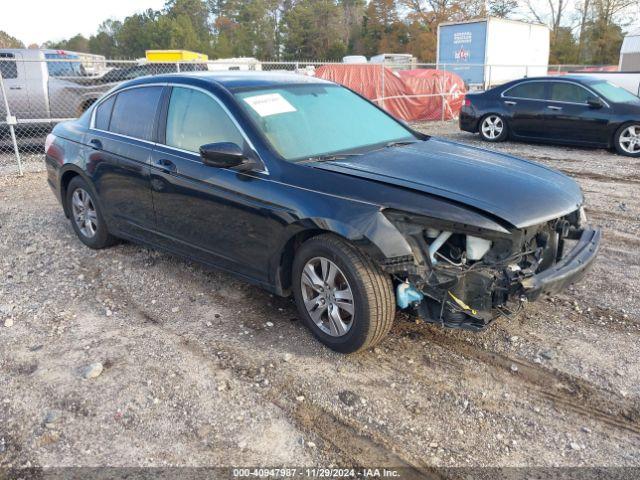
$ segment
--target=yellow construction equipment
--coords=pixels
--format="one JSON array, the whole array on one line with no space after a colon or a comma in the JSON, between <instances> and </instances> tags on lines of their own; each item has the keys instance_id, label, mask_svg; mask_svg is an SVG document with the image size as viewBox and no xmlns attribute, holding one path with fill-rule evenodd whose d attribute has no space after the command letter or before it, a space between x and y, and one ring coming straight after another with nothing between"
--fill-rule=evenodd
<instances>
[{"instance_id":1,"label":"yellow construction equipment","mask_svg":"<svg viewBox=\"0 0 640 480\"><path fill-rule=\"evenodd\" d=\"M194 61L207 61L208 57L207 55L186 50L146 50L146 59L150 62L171 62Z\"/></svg>"}]
</instances>

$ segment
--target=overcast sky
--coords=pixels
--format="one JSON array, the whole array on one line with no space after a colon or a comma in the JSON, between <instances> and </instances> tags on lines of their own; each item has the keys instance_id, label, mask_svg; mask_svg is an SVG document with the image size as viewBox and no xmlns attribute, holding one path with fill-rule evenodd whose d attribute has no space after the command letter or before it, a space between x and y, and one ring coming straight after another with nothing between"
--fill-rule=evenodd
<instances>
[{"instance_id":1,"label":"overcast sky","mask_svg":"<svg viewBox=\"0 0 640 480\"><path fill-rule=\"evenodd\" d=\"M24 42L27 46L33 43L41 44L48 40L58 40L70 37L80 33L87 37L95 33L100 23L109 18L121 19L134 13L143 11L149 8L159 9L164 6L166 0L2 0L2 6L0 16L0 29Z\"/></svg>"},{"instance_id":2,"label":"overcast sky","mask_svg":"<svg viewBox=\"0 0 640 480\"><path fill-rule=\"evenodd\" d=\"M134 13L143 11L149 8L160 9L164 6L166 0L0 0L3 4L0 15L0 29L24 42L26 46L33 43L41 44L48 40L59 40L71 37L78 33L83 34L86 38L95 33L98 27L105 19L112 18L121 20L125 17ZM544 5L541 11L546 11L546 0L533 0L534 5ZM640 11L640 1L637 7L629 9L637 15ZM636 16L636 29L640 26Z\"/></svg>"}]
</instances>

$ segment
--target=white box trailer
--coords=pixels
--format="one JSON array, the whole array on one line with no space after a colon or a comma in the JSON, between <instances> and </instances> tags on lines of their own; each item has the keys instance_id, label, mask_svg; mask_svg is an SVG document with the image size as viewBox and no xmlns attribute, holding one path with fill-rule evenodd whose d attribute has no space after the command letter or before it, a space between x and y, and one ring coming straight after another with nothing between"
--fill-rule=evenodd
<instances>
[{"instance_id":1,"label":"white box trailer","mask_svg":"<svg viewBox=\"0 0 640 480\"><path fill-rule=\"evenodd\" d=\"M607 81L624 89L635 95L640 97L640 71L636 72L578 72L574 73L570 72L571 76L585 76L591 78L595 78Z\"/></svg>"},{"instance_id":2,"label":"white box trailer","mask_svg":"<svg viewBox=\"0 0 640 480\"><path fill-rule=\"evenodd\" d=\"M550 46L550 32L547 26L540 24L534 24L518 21L490 17L471 21L439 24L438 29L437 63L439 69L448 70L457 74L472 88L487 88L520 78L547 75Z\"/></svg>"},{"instance_id":3,"label":"white box trailer","mask_svg":"<svg viewBox=\"0 0 640 480\"><path fill-rule=\"evenodd\" d=\"M619 65L619 70L622 72L640 72L640 28L627 34L624 39L621 47Z\"/></svg>"}]
</instances>

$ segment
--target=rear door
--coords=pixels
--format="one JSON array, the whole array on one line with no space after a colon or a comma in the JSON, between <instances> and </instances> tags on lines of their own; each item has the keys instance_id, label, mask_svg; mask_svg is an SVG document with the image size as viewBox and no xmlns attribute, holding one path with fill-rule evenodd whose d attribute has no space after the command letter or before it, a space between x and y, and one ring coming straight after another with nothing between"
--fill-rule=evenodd
<instances>
[{"instance_id":1,"label":"rear door","mask_svg":"<svg viewBox=\"0 0 640 480\"><path fill-rule=\"evenodd\" d=\"M147 85L122 90L108 97L99 104L93 114L92 126L85 138L85 142L90 150L88 157L87 170L92 177L104 209L115 228L141 240L151 239L155 224L155 217L150 188L149 167L156 138L157 111L164 89L161 85Z\"/></svg>"},{"instance_id":2,"label":"rear door","mask_svg":"<svg viewBox=\"0 0 640 480\"><path fill-rule=\"evenodd\" d=\"M4 87L7 97L11 114L19 119L30 118L31 112L28 93L24 60L20 53L0 52L0 72L2 76ZM4 100L0 91L0 105L1 121L5 121L6 111Z\"/></svg>"},{"instance_id":3,"label":"rear door","mask_svg":"<svg viewBox=\"0 0 640 480\"><path fill-rule=\"evenodd\" d=\"M519 137L534 138L544 138L547 127L544 122L544 114L546 90L546 84L542 81L525 81L514 86L504 91L500 97L505 109L508 113L508 123L511 133Z\"/></svg>"},{"instance_id":4,"label":"rear door","mask_svg":"<svg viewBox=\"0 0 640 480\"><path fill-rule=\"evenodd\" d=\"M611 113L608 104L594 93L578 83L566 81L550 81L548 91L548 101L544 116L546 123L550 124L549 134L552 139L561 142L571 142L589 144L606 144L608 135L607 127ZM589 105L589 100L600 100L602 107L597 109Z\"/></svg>"}]
</instances>

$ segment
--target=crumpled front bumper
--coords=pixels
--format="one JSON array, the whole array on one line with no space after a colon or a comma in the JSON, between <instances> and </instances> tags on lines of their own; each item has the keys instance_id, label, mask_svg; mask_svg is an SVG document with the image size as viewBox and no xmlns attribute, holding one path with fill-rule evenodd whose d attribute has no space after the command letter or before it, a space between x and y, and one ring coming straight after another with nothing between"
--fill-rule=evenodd
<instances>
[{"instance_id":1,"label":"crumpled front bumper","mask_svg":"<svg viewBox=\"0 0 640 480\"><path fill-rule=\"evenodd\" d=\"M601 236L601 229L588 227L584 229L576 245L559 261L547 269L535 275L522 280L523 296L530 300L534 300L544 294L553 294L559 292L571 284L580 280L592 265L600 248Z\"/></svg>"}]
</instances>

